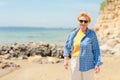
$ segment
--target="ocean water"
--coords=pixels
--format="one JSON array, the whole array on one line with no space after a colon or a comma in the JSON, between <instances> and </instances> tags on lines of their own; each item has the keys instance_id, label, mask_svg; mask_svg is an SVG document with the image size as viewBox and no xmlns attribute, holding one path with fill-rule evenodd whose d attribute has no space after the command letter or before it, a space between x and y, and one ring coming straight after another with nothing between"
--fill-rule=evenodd
<instances>
[{"instance_id":1,"label":"ocean water","mask_svg":"<svg viewBox=\"0 0 120 80\"><path fill-rule=\"evenodd\" d=\"M33 42L40 43L38 42L52 43L59 44L57 43L61 44L64 44L66 40L68 35L71 31L72 29L55 28L44 28L28 27L0 27L0 44L7 44L16 43L14 42L19 43L24 43Z\"/></svg>"}]
</instances>

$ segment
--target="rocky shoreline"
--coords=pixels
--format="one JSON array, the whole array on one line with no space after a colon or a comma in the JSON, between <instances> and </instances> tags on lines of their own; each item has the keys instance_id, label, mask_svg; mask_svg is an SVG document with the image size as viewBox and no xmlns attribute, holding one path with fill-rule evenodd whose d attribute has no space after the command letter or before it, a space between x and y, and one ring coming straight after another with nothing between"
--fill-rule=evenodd
<instances>
[{"instance_id":1,"label":"rocky shoreline","mask_svg":"<svg viewBox=\"0 0 120 80\"><path fill-rule=\"evenodd\" d=\"M36 43L30 42L27 44L20 44L16 43L9 45L7 45L3 46L5 45L0 46L0 60L27 60L31 62L36 62L41 64L46 63L46 64L50 63L55 64L53 63L58 63L63 62L63 45L50 44L46 43Z\"/></svg>"},{"instance_id":2,"label":"rocky shoreline","mask_svg":"<svg viewBox=\"0 0 120 80\"><path fill-rule=\"evenodd\" d=\"M36 43L30 42L27 44L20 44L16 43L9 45L7 45L3 46L5 45L0 46L0 56L3 56L4 59L14 59L12 58L21 59L28 59L28 57L35 56L36 55L40 55L42 57L48 57L49 56L50 57L63 58L63 54L62 56L63 52L63 45L59 46L61 45L52 44L44 43L40 44L42 43Z\"/></svg>"},{"instance_id":3,"label":"rocky shoreline","mask_svg":"<svg viewBox=\"0 0 120 80\"><path fill-rule=\"evenodd\" d=\"M1 45L0 48L0 61L8 60L26 60L30 62L35 62L41 64L52 64L59 63L63 63L64 59L63 61L63 51L64 45L51 44L47 43L38 43L31 42L24 44L20 44L16 43L9 45ZM101 52L102 56L105 56L106 53L108 55L109 53L111 57L112 55L116 54L111 51L113 50L107 50L109 46L104 47L102 44L100 47L101 48ZM0 62L0 65L5 65L2 63L4 62ZM0 67L2 70L2 67L5 67L3 66L1 67ZM6 64L5 66L7 65L9 64Z\"/></svg>"},{"instance_id":4,"label":"rocky shoreline","mask_svg":"<svg viewBox=\"0 0 120 80\"><path fill-rule=\"evenodd\" d=\"M20 44L16 43L9 45L1 45L0 48L0 77L1 77L9 73L17 68L20 68L21 66L22 65L18 65L14 63L14 61L19 60L25 60L29 62L32 62L42 64L50 64L63 63L64 59L63 61L63 45L50 44L46 43L38 43L30 42L26 44Z\"/></svg>"},{"instance_id":5,"label":"rocky shoreline","mask_svg":"<svg viewBox=\"0 0 120 80\"><path fill-rule=\"evenodd\" d=\"M63 51L64 45L62 44L60 45L56 44L42 43L38 43L30 42L28 43L22 44L18 43L14 43L9 45L1 45L0 48L0 60L4 59L7 60L12 60L16 59L23 60L29 60L29 61L33 60L34 62L33 58L37 59L41 59L42 57L43 62L42 62L38 60L41 63L49 63L49 60L53 58L55 58L52 60L63 59ZM110 50L108 50L110 46L111 47L107 42L105 47L104 45L100 43L100 48L102 56L103 55L107 54L114 55L118 55L117 52L118 53L118 49L116 49L113 50L115 51L116 50L116 52L115 52L114 53L112 49ZM115 43L116 42L111 42L111 45ZM52 61L55 62L62 62L60 61Z\"/></svg>"}]
</instances>

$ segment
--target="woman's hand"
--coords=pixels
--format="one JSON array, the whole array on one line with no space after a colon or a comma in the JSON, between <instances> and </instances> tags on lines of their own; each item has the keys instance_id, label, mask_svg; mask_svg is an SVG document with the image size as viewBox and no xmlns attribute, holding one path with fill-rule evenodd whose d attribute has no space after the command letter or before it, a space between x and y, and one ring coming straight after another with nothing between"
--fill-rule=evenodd
<instances>
[{"instance_id":1,"label":"woman's hand","mask_svg":"<svg viewBox=\"0 0 120 80\"><path fill-rule=\"evenodd\" d=\"M99 66L95 66L95 73L99 73L100 71L100 67Z\"/></svg>"},{"instance_id":2,"label":"woman's hand","mask_svg":"<svg viewBox=\"0 0 120 80\"><path fill-rule=\"evenodd\" d=\"M68 69L68 57L64 57L64 68L67 69Z\"/></svg>"}]
</instances>

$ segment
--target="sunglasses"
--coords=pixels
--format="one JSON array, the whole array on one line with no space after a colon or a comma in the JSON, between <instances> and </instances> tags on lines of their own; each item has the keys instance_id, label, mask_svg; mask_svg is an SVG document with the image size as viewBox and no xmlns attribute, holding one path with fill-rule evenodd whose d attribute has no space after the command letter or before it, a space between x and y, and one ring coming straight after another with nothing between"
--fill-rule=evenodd
<instances>
[{"instance_id":1,"label":"sunglasses","mask_svg":"<svg viewBox=\"0 0 120 80\"><path fill-rule=\"evenodd\" d=\"M87 24L88 22L88 20L79 20L80 23L84 23L83 22Z\"/></svg>"}]
</instances>

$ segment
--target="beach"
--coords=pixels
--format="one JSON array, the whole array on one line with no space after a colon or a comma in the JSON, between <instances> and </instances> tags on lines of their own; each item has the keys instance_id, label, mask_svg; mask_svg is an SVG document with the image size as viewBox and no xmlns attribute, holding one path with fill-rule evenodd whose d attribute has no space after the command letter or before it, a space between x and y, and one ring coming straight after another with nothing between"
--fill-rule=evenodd
<instances>
[{"instance_id":1,"label":"beach","mask_svg":"<svg viewBox=\"0 0 120 80\"><path fill-rule=\"evenodd\" d=\"M0 77L0 80L9 80L7 79L12 80L68 80L72 79L69 77L71 76L70 71L70 66L68 70L65 70L63 66L63 63L51 64L41 64L33 62L30 62L26 60L13 60L11 61L21 66L20 67L20 68L15 69L17 70L12 71L9 73L5 75ZM119 80L120 78L119 73L120 75L120 69L119 71L120 63L119 65L120 61L120 57L119 59L120 56L115 56L105 55L101 57L102 60L104 64L101 67L101 72L97 74L95 74L95 80ZM69 62L70 64L70 59Z\"/></svg>"},{"instance_id":2,"label":"beach","mask_svg":"<svg viewBox=\"0 0 120 80\"><path fill-rule=\"evenodd\" d=\"M25 61L16 61L14 62L18 64L22 66L18 69L12 72L11 73L1 77L0 80L9 80L7 79L12 80L63 80L63 78L66 80L70 79L71 78L67 78L70 76L69 71L69 70L67 71L66 69L65 71L62 63L58 64L41 64Z\"/></svg>"},{"instance_id":3,"label":"beach","mask_svg":"<svg viewBox=\"0 0 120 80\"><path fill-rule=\"evenodd\" d=\"M64 29L58 30L60 29L53 29L49 30L45 29L38 28L40 29L28 29L27 27L25 32L24 28L19 28L15 29L18 31L14 32L14 29L11 28L11 33L7 34L6 35L4 31L6 28L2 31L4 32L1 31L1 35L3 34L5 35L2 37L1 42L4 41L4 43L1 43L0 48L0 80L71 80L70 60L69 58L69 69L67 70L64 69L63 62L64 62L62 54L63 54L63 50L65 42L66 37L67 39L67 34L72 30L70 29L68 30ZM104 65L100 66L101 70L100 73L96 74L95 75L95 80L120 80L120 75L119 77L120 71L119 69L120 65L120 55L118 54L119 50L115 49L111 49L113 48L113 46L109 46L107 42L106 44L104 44L100 45L101 53L101 61L104 63L102 64ZM32 37L29 37L30 33L32 34ZM111 51L113 50L118 50L115 52ZM59 36L57 36L56 31L57 31ZM40 34L40 36L35 36L38 34ZM108 47L108 46L111 48L110 50ZM27 34L28 35L23 35L23 34ZM116 43L119 43L117 40ZM51 35L47 35L50 34L51 32ZM55 39L52 38L56 37L55 38ZM7 31L9 30L8 28ZM9 39L10 37L10 41Z\"/></svg>"}]
</instances>

